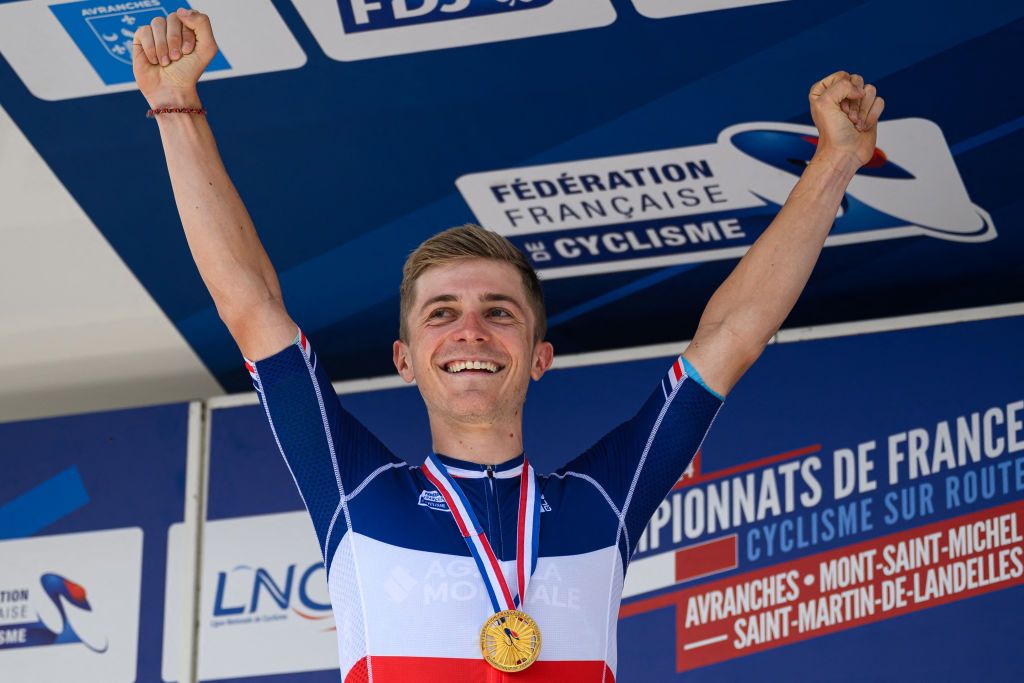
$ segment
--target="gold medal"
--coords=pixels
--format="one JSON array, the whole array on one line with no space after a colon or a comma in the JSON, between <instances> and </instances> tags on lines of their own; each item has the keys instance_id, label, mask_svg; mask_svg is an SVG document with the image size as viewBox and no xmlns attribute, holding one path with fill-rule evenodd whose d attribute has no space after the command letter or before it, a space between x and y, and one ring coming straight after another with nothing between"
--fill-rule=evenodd
<instances>
[{"instance_id":1,"label":"gold medal","mask_svg":"<svg viewBox=\"0 0 1024 683\"><path fill-rule=\"evenodd\" d=\"M537 660L541 646L541 632L535 621L524 612L513 609L499 612L490 617L485 623L481 631L480 644L484 659L493 667L504 672L516 672L525 669Z\"/></svg>"}]
</instances>

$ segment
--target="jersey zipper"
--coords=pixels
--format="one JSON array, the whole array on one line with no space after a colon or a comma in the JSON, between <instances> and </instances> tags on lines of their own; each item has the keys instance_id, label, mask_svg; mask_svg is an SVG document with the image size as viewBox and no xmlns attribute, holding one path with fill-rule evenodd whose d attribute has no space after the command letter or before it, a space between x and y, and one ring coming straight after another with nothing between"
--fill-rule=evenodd
<instances>
[{"instance_id":1,"label":"jersey zipper","mask_svg":"<svg viewBox=\"0 0 1024 683\"><path fill-rule=\"evenodd\" d=\"M500 556L503 545L501 518L500 507L494 483L494 469L493 465L487 464L485 469L488 482L488 488L490 495L488 502L488 520L492 519L491 510L491 505L493 500L493 518L496 524L496 529L490 527L487 532L489 540L491 539L492 544L496 544L495 550Z\"/></svg>"}]
</instances>

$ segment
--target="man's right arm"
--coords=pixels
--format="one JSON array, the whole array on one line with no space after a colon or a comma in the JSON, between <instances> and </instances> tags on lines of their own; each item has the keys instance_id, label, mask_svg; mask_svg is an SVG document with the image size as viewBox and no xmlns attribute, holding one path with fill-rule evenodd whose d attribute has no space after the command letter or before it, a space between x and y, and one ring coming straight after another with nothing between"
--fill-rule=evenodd
<instances>
[{"instance_id":1,"label":"man's right arm","mask_svg":"<svg viewBox=\"0 0 1024 683\"><path fill-rule=\"evenodd\" d=\"M223 165L212 132L205 116L181 113L156 115L176 204L191 253L221 316L244 356L258 361L287 347L295 338L296 326L286 312L278 279L247 211ZM136 32L133 65L136 81L151 107L202 107L195 84L218 50L207 15L181 10L164 18L160 17Z\"/></svg>"},{"instance_id":2,"label":"man's right arm","mask_svg":"<svg viewBox=\"0 0 1024 683\"><path fill-rule=\"evenodd\" d=\"M245 357L255 362L247 365L277 446L285 460L310 515L328 568L341 540L352 527L345 490L355 490L388 468L400 473L403 464L355 418L342 407L323 367L305 336L294 343L297 328L285 311L279 282L247 212L222 163L205 116L175 113L156 115L174 195L191 252L221 316ZM181 10L136 32L133 64L135 77L151 108L201 106L195 83L218 51L208 19L204 14Z\"/></svg>"}]
</instances>

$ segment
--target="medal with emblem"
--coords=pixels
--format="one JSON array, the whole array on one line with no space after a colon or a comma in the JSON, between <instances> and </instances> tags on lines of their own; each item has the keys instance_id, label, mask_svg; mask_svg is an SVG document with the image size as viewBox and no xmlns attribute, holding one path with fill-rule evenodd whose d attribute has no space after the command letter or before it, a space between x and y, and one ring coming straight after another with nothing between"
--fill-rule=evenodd
<instances>
[{"instance_id":1,"label":"medal with emblem","mask_svg":"<svg viewBox=\"0 0 1024 683\"><path fill-rule=\"evenodd\" d=\"M516 570L519 593L513 595L503 574L499 562L468 501L460 487L434 453L424 463L423 473L442 495L478 567L495 613L484 624L480 634L480 646L483 657L492 667L504 672L516 672L527 668L538 659L542 640L539 626L522 608L523 598L526 594L529 581L536 566L539 543L540 496L537 490L534 470L524 456L521 475L519 509L517 517L517 543Z\"/></svg>"},{"instance_id":2,"label":"medal with emblem","mask_svg":"<svg viewBox=\"0 0 1024 683\"><path fill-rule=\"evenodd\" d=\"M481 631L480 644L483 657L491 666L504 672L517 672L530 666L539 656L541 644L541 633L534 620L527 614L518 610L506 610L493 615L484 625Z\"/></svg>"}]
</instances>

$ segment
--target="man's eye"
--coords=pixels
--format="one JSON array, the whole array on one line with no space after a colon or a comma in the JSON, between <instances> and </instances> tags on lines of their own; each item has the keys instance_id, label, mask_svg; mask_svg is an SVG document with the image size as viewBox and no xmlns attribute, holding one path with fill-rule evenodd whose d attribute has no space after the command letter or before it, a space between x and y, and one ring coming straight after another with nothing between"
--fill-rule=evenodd
<instances>
[{"instance_id":1,"label":"man's eye","mask_svg":"<svg viewBox=\"0 0 1024 683\"><path fill-rule=\"evenodd\" d=\"M499 308L491 309L490 314L493 317L512 317L510 312L505 309Z\"/></svg>"},{"instance_id":2,"label":"man's eye","mask_svg":"<svg viewBox=\"0 0 1024 683\"><path fill-rule=\"evenodd\" d=\"M431 312L428 317L431 319L440 319L445 317L451 313L450 309L444 308L440 308Z\"/></svg>"}]
</instances>

